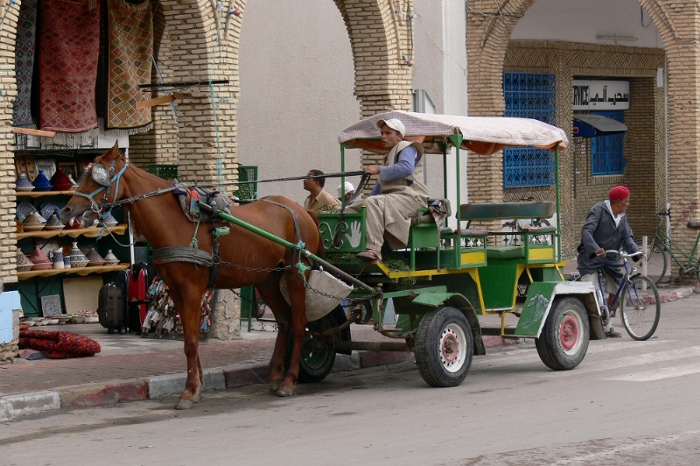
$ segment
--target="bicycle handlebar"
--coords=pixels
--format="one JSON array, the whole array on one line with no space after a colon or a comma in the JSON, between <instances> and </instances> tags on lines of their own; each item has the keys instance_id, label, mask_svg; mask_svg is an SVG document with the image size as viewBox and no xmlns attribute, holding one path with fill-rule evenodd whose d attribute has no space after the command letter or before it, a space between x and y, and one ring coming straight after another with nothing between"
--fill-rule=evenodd
<instances>
[{"instance_id":1,"label":"bicycle handlebar","mask_svg":"<svg viewBox=\"0 0 700 466\"><path fill-rule=\"evenodd\" d=\"M605 250L603 255L598 257L603 257L609 255L614 256L618 256L624 259L641 255L643 255L643 251L639 251L632 253L628 253L624 251L612 250Z\"/></svg>"},{"instance_id":2,"label":"bicycle handlebar","mask_svg":"<svg viewBox=\"0 0 700 466\"><path fill-rule=\"evenodd\" d=\"M670 219L671 215L671 208L669 208L656 213L657 216L668 216Z\"/></svg>"}]
</instances>

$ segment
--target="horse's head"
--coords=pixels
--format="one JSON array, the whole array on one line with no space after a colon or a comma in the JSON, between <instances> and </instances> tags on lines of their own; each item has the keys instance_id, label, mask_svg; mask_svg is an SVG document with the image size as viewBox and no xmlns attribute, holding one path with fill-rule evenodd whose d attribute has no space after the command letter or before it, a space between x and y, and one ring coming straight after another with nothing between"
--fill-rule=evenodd
<instances>
[{"instance_id":1,"label":"horse's head","mask_svg":"<svg viewBox=\"0 0 700 466\"><path fill-rule=\"evenodd\" d=\"M116 144L103 154L97 157L88 169L74 194L60 213L61 222L66 223L72 219L84 214L83 219L90 223L101 213L123 195L124 185L119 181L127 166L126 158L119 152L118 143Z\"/></svg>"}]
</instances>

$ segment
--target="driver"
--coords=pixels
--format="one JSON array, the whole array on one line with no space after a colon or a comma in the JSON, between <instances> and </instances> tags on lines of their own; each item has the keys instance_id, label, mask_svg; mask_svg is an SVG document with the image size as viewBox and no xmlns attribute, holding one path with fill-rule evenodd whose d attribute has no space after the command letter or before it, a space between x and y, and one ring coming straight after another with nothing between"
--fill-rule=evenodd
<instances>
[{"instance_id":1,"label":"driver","mask_svg":"<svg viewBox=\"0 0 700 466\"><path fill-rule=\"evenodd\" d=\"M630 193L629 189L624 186L616 186L611 189L607 200L596 203L590 210L581 231L581 243L578 247L577 265L583 281L590 281L598 288L598 271L601 267L600 257L605 256L605 250L618 250L622 249L631 254L640 250L634 240L632 229L628 225L625 213L629 205ZM611 305L620 283L622 277L607 268L603 268L605 292L608 293L608 308L612 311ZM610 326L609 337L618 338L622 336ZM638 260L639 256L633 259Z\"/></svg>"},{"instance_id":2,"label":"driver","mask_svg":"<svg viewBox=\"0 0 700 466\"><path fill-rule=\"evenodd\" d=\"M389 150L385 157L382 165L371 165L365 168L366 173L379 176L379 181L367 198L357 200L347 208L345 212L359 212L362 205L366 206L367 211L366 234L366 251L360 252L357 256L367 262L372 263L382 260L381 249L385 239L392 248L404 248L408 241L410 226L410 218L416 216L418 208L427 208L428 190L423 181L423 148L421 144L403 140L406 130L404 124L397 118L377 121L377 125L381 130L381 139L385 148Z\"/></svg>"}]
</instances>

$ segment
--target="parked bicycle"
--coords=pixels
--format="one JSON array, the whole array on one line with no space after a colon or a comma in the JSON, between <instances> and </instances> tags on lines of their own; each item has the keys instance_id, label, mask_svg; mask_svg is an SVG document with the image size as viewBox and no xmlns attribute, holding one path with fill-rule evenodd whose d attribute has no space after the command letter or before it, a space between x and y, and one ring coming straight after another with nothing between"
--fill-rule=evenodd
<instances>
[{"instance_id":1,"label":"parked bicycle","mask_svg":"<svg viewBox=\"0 0 700 466\"><path fill-rule=\"evenodd\" d=\"M630 266L627 258L643 255L642 250L631 254L614 250L605 250L605 260L598 272L598 282L599 286L597 292L601 303L601 317L604 328L608 328L610 321L615 317L617 308L620 309L622 323L630 337L636 340L647 340L653 335L658 325L660 317L660 303L658 290L653 280L640 274L635 267ZM604 285L603 268L613 273L622 273L622 279L609 309L605 295L603 295Z\"/></svg>"},{"instance_id":2,"label":"parked bicycle","mask_svg":"<svg viewBox=\"0 0 700 466\"><path fill-rule=\"evenodd\" d=\"M655 283L659 283L664 277L668 270L670 261L669 256L676 262L682 274L694 274L700 282L700 258L698 252L698 245L700 241L700 221L696 220L691 220L687 223L687 227L699 231L690 254L683 250L671 237L667 232L666 226L670 225L671 215L670 208L656 214L659 220L654 236L648 244L645 253L647 260L647 276L651 278ZM642 249L642 241L638 239L637 243Z\"/></svg>"},{"instance_id":3,"label":"parked bicycle","mask_svg":"<svg viewBox=\"0 0 700 466\"><path fill-rule=\"evenodd\" d=\"M552 233L547 229L552 226L547 219L539 218L531 219L513 219L502 224L503 231L511 231L516 234L510 235L504 235L503 240L504 244L508 246L519 246L523 245L523 232L528 229L547 227L546 233ZM530 240L531 244L552 244L552 239L551 234L543 234L541 235L531 235ZM534 196L524 197L519 199L520 202L534 202Z\"/></svg>"}]
</instances>

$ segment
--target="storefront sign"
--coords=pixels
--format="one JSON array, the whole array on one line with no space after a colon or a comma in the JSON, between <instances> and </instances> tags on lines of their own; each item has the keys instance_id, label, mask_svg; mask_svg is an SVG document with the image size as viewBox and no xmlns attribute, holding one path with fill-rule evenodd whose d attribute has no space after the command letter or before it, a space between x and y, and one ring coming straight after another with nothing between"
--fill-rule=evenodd
<instances>
[{"instance_id":1,"label":"storefront sign","mask_svg":"<svg viewBox=\"0 0 700 466\"><path fill-rule=\"evenodd\" d=\"M625 110L629 109L629 81L595 80L574 80L573 91L574 100L573 105L573 110Z\"/></svg>"}]
</instances>

